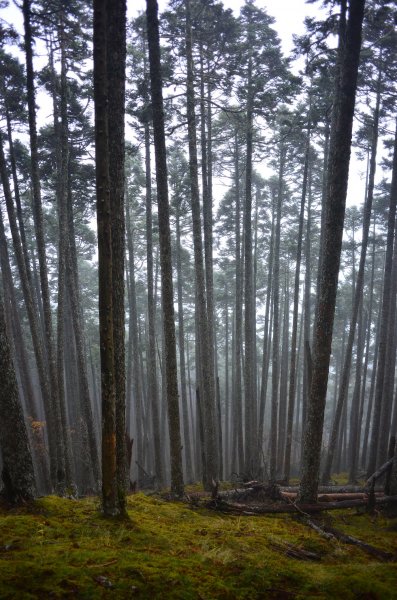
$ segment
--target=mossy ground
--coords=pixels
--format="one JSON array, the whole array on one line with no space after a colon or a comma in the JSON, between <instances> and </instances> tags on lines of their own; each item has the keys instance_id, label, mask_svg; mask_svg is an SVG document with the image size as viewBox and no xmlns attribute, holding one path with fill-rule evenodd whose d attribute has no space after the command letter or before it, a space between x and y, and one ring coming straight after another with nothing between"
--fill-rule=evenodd
<instances>
[{"instance_id":1,"label":"mossy ground","mask_svg":"<svg viewBox=\"0 0 397 600\"><path fill-rule=\"evenodd\" d=\"M0 510L0 599L67 598L95 599L99 598L208 599L320 599L397 599L397 564L377 562L358 548L326 540L291 516L286 515L251 517L225 516L183 504L137 494L128 499L129 519L118 521L107 520L100 515L98 500L93 499L71 500L50 497L38 500L31 509L8 511ZM352 510L321 517L332 521L333 526L385 550L397 553L397 520L380 515L372 518ZM285 551L287 544L315 552L321 560L309 562L288 557Z\"/></svg>"}]
</instances>

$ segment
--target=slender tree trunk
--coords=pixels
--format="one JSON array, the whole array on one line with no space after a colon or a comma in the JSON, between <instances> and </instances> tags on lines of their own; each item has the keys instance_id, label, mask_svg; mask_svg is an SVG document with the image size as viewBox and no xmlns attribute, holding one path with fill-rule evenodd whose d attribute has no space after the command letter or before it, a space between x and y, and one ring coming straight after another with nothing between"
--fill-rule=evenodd
<instances>
[{"instance_id":1,"label":"slender tree trunk","mask_svg":"<svg viewBox=\"0 0 397 600\"><path fill-rule=\"evenodd\" d=\"M243 416L242 409L242 376L241 357L242 335L242 267L241 244L241 215L240 186L239 159L239 149L237 136L236 132L234 143L234 173L235 195L235 316L234 339L235 355L234 366L235 373L233 421L234 420L233 452L237 454L237 459L233 466L241 471L244 464Z\"/></svg>"},{"instance_id":2,"label":"slender tree trunk","mask_svg":"<svg viewBox=\"0 0 397 600\"><path fill-rule=\"evenodd\" d=\"M115 389L116 466L118 503L119 512L126 513L127 470L126 453L126 421L125 416L126 408L125 355L125 283L124 278L125 240L124 181L125 129L124 125L125 111L126 30L126 0L108 0L107 11L108 26L107 51L108 104L109 158L109 170L111 213L112 275L113 340Z\"/></svg>"},{"instance_id":3,"label":"slender tree trunk","mask_svg":"<svg viewBox=\"0 0 397 600\"><path fill-rule=\"evenodd\" d=\"M213 481L218 479L218 452L215 401L216 397L215 393L214 366L211 360L213 355L210 348L210 337L206 296L202 238L198 178L197 144L196 135L194 78L192 48L192 31L190 9L190 0L185 0L186 12L186 45L187 67L187 114L188 128L189 162L191 193L191 202L193 229L194 260L195 270L197 307L199 323L200 346L200 364L202 372L202 391L200 395L204 429L206 460L206 479L203 483L206 489L210 489Z\"/></svg>"},{"instance_id":4,"label":"slender tree trunk","mask_svg":"<svg viewBox=\"0 0 397 600\"><path fill-rule=\"evenodd\" d=\"M57 98L54 90L54 127L57 140L56 160L57 164L57 193L59 238L58 243L58 299L57 322L57 371L58 393L62 431L63 452L65 462L66 482L69 487L72 483L71 478L70 452L68 448L68 441L65 405L64 346L65 342L64 335L64 329L66 282L67 223L68 172L69 163L68 133L66 64L65 51L65 34L63 24L63 14L61 13L58 28L58 39L61 50L60 120L59 119Z\"/></svg>"},{"instance_id":5,"label":"slender tree trunk","mask_svg":"<svg viewBox=\"0 0 397 600\"><path fill-rule=\"evenodd\" d=\"M362 380L360 406L359 424L360 438L364 438L361 433L364 414L365 402L367 388L366 385L369 362L371 342L372 317L373 313L374 295L375 267L375 241L376 233L375 235L376 220L374 217L373 233L372 256L370 286L369 288L370 292L368 312L368 320L365 347L365 354Z\"/></svg>"},{"instance_id":6,"label":"slender tree trunk","mask_svg":"<svg viewBox=\"0 0 397 600\"><path fill-rule=\"evenodd\" d=\"M107 19L107 0L94 0L94 82L96 173L97 203L98 255L99 289L99 315L101 370L102 424L102 503L105 516L114 516L119 514L117 487L116 456L116 428L115 411L116 397L114 363L114 350L113 288L112 224L110 194L109 155L108 89L107 49L109 31Z\"/></svg>"},{"instance_id":7,"label":"slender tree trunk","mask_svg":"<svg viewBox=\"0 0 397 600\"><path fill-rule=\"evenodd\" d=\"M304 299L304 311L303 340L304 348L310 345L311 333L311 287L312 283L311 254L311 187L309 181L309 189L307 215L305 249L305 276ZM307 354L304 351L303 362L303 374L302 397L302 426L301 430L302 438L303 440L304 429L306 421L307 409L307 400L309 387L308 374Z\"/></svg>"},{"instance_id":8,"label":"slender tree trunk","mask_svg":"<svg viewBox=\"0 0 397 600\"><path fill-rule=\"evenodd\" d=\"M132 391L133 403L135 410L135 418L136 430L135 434L136 440L136 462L140 465L144 465L144 458L143 435L144 430L143 425L143 402L139 358L138 321L135 279L135 263L133 233L131 229L130 214L130 208L127 201L126 212L126 217L127 239L129 263L129 342L132 354L132 372L131 376L132 382ZM138 482L141 483L141 472L139 469L138 474Z\"/></svg>"},{"instance_id":9,"label":"slender tree trunk","mask_svg":"<svg viewBox=\"0 0 397 600\"><path fill-rule=\"evenodd\" d=\"M284 455L286 439L287 411L288 387L288 359L289 323L290 310L289 291L289 275L288 270L285 276L284 293L283 317L281 343L280 378L280 397L279 404L278 427L278 440L277 463L282 469L284 465Z\"/></svg>"},{"instance_id":10,"label":"slender tree trunk","mask_svg":"<svg viewBox=\"0 0 397 600\"><path fill-rule=\"evenodd\" d=\"M244 221L244 258L245 262L244 277L244 332L245 344L244 365L245 387L245 472L254 478L258 462L257 443L256 439L257 433L257 412L254 381L255 375L254 367L255 357L254 313L253 308L253 267L252 244L252 164L253 142L253 109L252 56L250 56L248 64L247 95L248 95L246 111L246 149L245 192Z\"/></svg>"},{"instance_id":11,"label":"slender tree trunk","mask_svg":"<svg viewBox=\"0 0 397 600\"><path fill-rule=\"evenodd\" d=\"M206 296L208 319L209 349L211 354L210 359L212 367L214 371L214 381L216 380L217 374L217 365L215 335L214 308L213 275L213 225L212 202L212 162L210 141L212 117L211 112L211 103L207 102L207 112L205 109L205 90L204 79L203 50L201 44L200 49L200 126L202 185L203 211L204 252L205 272ZM222 429L220 419L220 399L215 389L216 415L217 413L216 426L216 433L218 449L219 465L219 475L221 478L222 468ZM208 135L206 129L206 124L208 129Z\"/></svg>"},{"instance_id":12,"label":"slender tree trunk","mask_svg":"<svg viewBox=\"0 0 397 600\"><path fill-rule=\"evenodd\" d=\"M157 0L147 0L147 19L153 119L153 126L155 150L159 230L162 291L162 311L165 351L165 368L171 463L171 489L176 496L182 496L184 490L182 464L177 372L175 327L171 251L167 171L161 71L159 31Z\"/></svg>"},{"instance_id":13,"label":"slender tree trunk","mask_svg":"<svg viewBox=\"0 0 397 600\"><path fill-rule=\"evenodd\" d=\"M349 474L349 482L354 483L356 480L357 462L359 451L359 439L360 441L358 421L361 388L362 366L364 349L365 329L365 319L363 314L362 299L359 310L358 323L357 325L358 329L356 357L356 363L355 382L351 404L350 413L349 442L348 454Z\"/></svg>"},{"instance_id":14,"label":"slender tree trunk","mask_svg":"<svg viewBox=\"0 0 397 600\"><path fill-rule=\"evenodd\" d=\"M31 174L33 194L33 216L36 236L40 276L40 283L44 316L45 340L46 357L49 368L49 391L51 395L52 411L54 416L55 432L57 443L57 466L56 473L52 472L53 482L62 489L64 485L65 471L61 425L61 419L58 392L57 372L55 358L50 296L46 258L46 249L39 169L35 95L33 63L31 16L31 0L23 0L24 31L25 35L24 39L26 63L26 72L28 115L30 144Z\"/></svg>"},{"instance_id":15,"label":"slender tree trunk","mask_svg":"<svg viewBox=\"0 0 397 600\"><path fill-rule=\"evenodd\" d=\"M225 411L224 424L225 422L224 431L224 473L227 477L230 471L229 467L230 455L230 448L231 414L230 407L229 384L229 316L228 293L228 286L226 281L225 290L225 369L224 373L225 381Z\"/></svg>"},{"instance_id":16,"label":"slender tree trunk","mask_svg":"<svg viewBox=\"0 0 397 600\"><path fill-rule=\"evenodd\" d=\"M378 442L380 433L380 429L382 406L384 401L383 394L383 389L385 376L387 341L387 335L389 324L390 303L391 291L391 276L394 238L396 215L397 193L397 121L394 145L394 150L390 196L388 222L388 228L386 248L382 305L382 315L380 325L377 369L372 428L367 469L368 477L375 471L377 465L378 451Z\"/></svg>"},{"instance_id":17,"label":"slender tree trunk","mask_svg":"<svg viewBox=\"0 0 397 600\"><path fill-rule=\"evenodd\" d=\"M343 405L346 401L349 383L353 346L356 329L359 307L362 301L364 282L365 266L371 218L374 186L376 167L376 158L378 138L379 111L380 103L380 95L378 95L377 103L374 114L373 133L370 166L367 195L365 201L363 217L362 243L361 248L360 261L354 293L352 315L350 323L349 332L339 391L337 404L331 432L329 445L322 479L324 484L330 480L334 450L339 429Z\"/></svg>"},{"instance_id":18,"label":"slender tree trunk","mask_svg":"<svg viewBox=\"0 0 397 600\"><path fill-rule=\"evenodd\" d=\"M17 216L18 222L23 255L25 260L26 272L29 284L32 291L34 290L33 283L33 278L30 264L28 248L27 244L25 227L19 189L15 156L12 132L12 123L8 111L6 111L7 129L7 133L9 148L9 155L11 167ZM37 303L37 299L33 297L35 304Z\"/></svg>"},{"instance_id":19,"label":"slender tree trunk","mask_svg":"<svg viewBox=\"0 0 397 600\"><path fill-rule=\"evenodd\" d=\"M270 451L270 481L275 483L277 472L277 447L278 413L279 380L280 330L279 322L280 266L280 245L281 223L281 213L284 189L284 184L285 148L281 139L279 153L279 167L276 217L274 252L273 277L273 337L272 360L272 375L271 418Z\"/></svg>"},{"instance_id":20,"label":"slender tree trunk","mask_svg":"<svg viewBox=\"0 0 397 600\"><path fill-rule=\"evenodd\" d=\"M380 327L382 312L382 306L380 306L377 318L376 335L374 347L375 347L372 364L373 365L372 370L370 388L368 398L366 421L363 439L363 448L361 460L361 465L364 470L366 468L367 456L369 449L369 438L373 407L378 359L378 358Z\"/></svg>"},{"instance_id":21,"label":"slender tree trunk","mask_svg":"<svg viewBox=\"0 0 397 600\"><path fill-rule=\"evenodd\" d=\"M289 482L290 470L292 435L293 421L295 405L296 385L296 375L297 370L296 365L298 320L300 272L302 253L302 245L305 207L308 177L309 165L310 137L310 122L308 126L305 157L299 220L297 249L294 286L293 315L291 345L288 402L288 412L285 453L284 460L284 477L287 483Z\"/></svg>"},{"instance_id":22,"label":"slender tree trunk","mask_svg":"<svg viewBox=\"0 0 397 600\"><path fill-rule=\"evenodd\" d=\"M274 247L275 223L275 206L274 197L272 197L272 210L271 233L269 248L267 287L266 303L265 308L265 317L263 339L262 369L261 376L260 398L259 411L259 433L258 437L259 451L262 451L264 439L264 426L267 394L270 351L269 353L270 346L269 342L270 338L270 331L271 321L270 317L271 307L271 299L273 291L273 269Z\"/></svg>"},{"instance_id":23,"label":"slender tree trunk","mask_svg":"<svg viewBox=\"0 0 397 600\"><path fill-rule=\"evenodd\" d=\"M146 231L147 275L148 331L148 390L149 400L151 408L154 443L154 463L156 478L156 483L160 489L164 484L164 471L161 447L161 441L159 419L159 398L156 359L155 336L155 306L153 276L153 240L152 205L151 168L150 145L150 135L149 122L146 121L144 126L145 134L145 168L146 190ZM145 101L149 106L149 82L145 80Z\"/></svg>"},{"instance_id":24,"label":"slender tree trunk","mask_svg":"<svg viewBox=\"0 0 397 600\"><path fill-rule=\"evenodd\" d=\"M181 244L180 221L180 205L178 205L176 211L176 250L177 272L178 311L179 347L181 391L181 397L183 421L185 455L186 467L186 477L189 482L193 482L193 472L191 450L191 439L189 427L189 420L187 399L185 354L184 327L183 294L182 267L181 258Z\"/></svg>"},{"instance_id":25,"label":"slender tree trunk","mask_svg":"<svg viewBox=\"0 0 397 600\"><path fill-rule=\"evenodd\" d=\"M345 42L341 56L341 66L340 79L335 104L334 130L331 137L326 208L324 227L323 250L314 334L313 347L313 366L308 407L307 425L304 439L301 482L299 496L299 502L315 502L317 497L324 416L332 338L334 316L340 261L347 188L353 120L364 8L364 0L351 0Z\"/></svg>"},{"instance_id":26,"label":"slender tree trunk","mask_svg":"<svg viewBox=\"0 0 397 600\"><path fill-rule=\"evenodd\" d=\"M392 417L392 409L396 362L396 344L397 340L396 331L396 307L397 285L397 244L395 240L394 245L391 274L387 276L391 278L391 285L387 340L387 344L385 356L385 372L382 396L382 408L380 422L380 430L383 434L379 436L378 447L378 463L383 464L387 459L390 433L394 435L394 431L390 429ZM396 229L394 238L396 239Z\"/></svg>"}]
</instances>

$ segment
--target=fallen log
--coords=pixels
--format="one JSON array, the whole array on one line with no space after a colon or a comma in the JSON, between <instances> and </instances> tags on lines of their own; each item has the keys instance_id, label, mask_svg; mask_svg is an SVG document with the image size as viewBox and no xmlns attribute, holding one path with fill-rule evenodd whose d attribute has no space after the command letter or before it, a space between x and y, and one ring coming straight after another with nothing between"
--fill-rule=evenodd
<instances>
[{"instance_id":1,"label":"fallen log","mask_svg":"<svg viewBox=\"0 0 397 600\"><path fill-rule=\"evenodd\" d=\"M348 484L344 485L322 485L318 487L318 493L324 494L345 493L364 493L368 491L365 486L360 486ZM281 492L295 493L299 493L299 486L281 486L280 489ZM383 491L383 487L378 487L375 491Z\"/></svg>"},{"instance_id":2,"label":"fallen log","mask_svg":"<svg viewBox=\"0 0 397 600\"><path fill-rule=\"evenodd\" d=\"M339 531L335 529L330 527L326 527L325 530L327 533L331 533L338 540L348 544L357 546L363 550L367 553L376 558L385 561L395 561L397 558L397 556L391 553L377 548L359 539Z\"/></svg>"},{"instance_id":3,"label":"fallen log","mask_svg":"<svg viewBox=\"0 0 397 600\"><path fill-rule=\"evenodd\" d=\"M206 503L206 507L215 510L236 514L253 515L281 513L297 513L295 512L310 514L331 510L362 507L366 507L369 499L362 499L310 504L296 504L292 503L288 504L278 503L258 505L259 504L249 504L226 501L218 497L216 500L211 500ZM383 505L397 502L397 496L385 496L376 498L376 505Z\"/></svg>"},{"instance_id":4,"label":"fallen log","mask_svg":"<svg viewBox=\"0 0 397 600\"><path fill-rule=\"evenodd\" d=\"M246 487L237 489L218 492L217 497L226 500L230 499L241 500L261 497L276 500L281 499L280 488L277 484L257 483L255 482L251 487Z\"/></svg>"},{"instance_id":5,"label":"fallen log","mask_svg":"<svg viewBox=\"0 0 397 600\"><path fill-rule=\"evenodd\" d=\"M367 499L369 494L366 492L358 492L356 493L335 493L319 494L317 498L318 502L332 502L348 500ZM295 500L298 494L294 492L286 492L282 491L281 493L282 497L291 500ZM383 496L383 492L377 492L374 494L378 497Z\"/></svg>"},{"instance_id":6,"label":"fallen log","mask_svg":"<svg viewBox=\"0 0 397 600\"><path fill-rule=\"evenodd\" d=\"M257 498L261 496L276 500L283 498L287 498L292 499L296 497L300 488L296 486L283 487L281 486L270 486L265 483L258 483L254 482L250 487L239 488L231 490L221 491L217 492L217 497L222 499L239 501ZM362 494L356 498L361 498L368 494L368 489L360 486L319 486L319 495L324 495L336 496L340 494ZM377 493L383 492L383 488L376 488ZM350 496L344 499L350 499Z\"/></svg>"}]
</instances>

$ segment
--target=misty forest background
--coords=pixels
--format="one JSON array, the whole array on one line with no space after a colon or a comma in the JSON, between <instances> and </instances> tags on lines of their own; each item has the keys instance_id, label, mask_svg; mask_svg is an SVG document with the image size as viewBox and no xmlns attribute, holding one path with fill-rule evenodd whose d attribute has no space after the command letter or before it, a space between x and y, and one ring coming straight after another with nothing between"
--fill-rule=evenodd
<instances>
[{"instance_id":1,"label":"misty forest background","mask_svg":"<svg viewBox=\"0 0 397 600\"><path fill-rule=\"evenodd\" d=\"M318 296L329 157L346 3L325 1L317 17L305 19L306 34L295 38L292 55L284 56L272 15L251 0L244 1L238 15L214 0L172 0L160 18L161 52L171 234L174 315L167 313L175 325L179 411L168 407L166 378L167 340L164 335L159 225L153 143L153 118L146 19L144 14L127 22L126 83L124 267L112 284L125 290L125 366L116 360L116 371L125 382L126 432L123 442L130 482L137 488L160 488L170 484L174 425L180 428L184 482L203 481L207 489L215 480L289 480L300 473L312 363L312 339ZM40 494L76 489L80 494L97 492L101 476L101 374L98 305L98 263L96 215L92 6L84 0L23 0L20 32L9 22L10 10L0 12L0 152L1 196L0 244L2 309L33 459L37 489ZM396 353L397 349L396 139L395 132L397 64L396 6L387 0L366 1L352 140L351 183L346 211L321 450L321 479L328 483L333 473L346 472L351 483L385 462L397 427ZM6 370L2 367L1 386L6 389Z\"/></svg>"}]
</instances>

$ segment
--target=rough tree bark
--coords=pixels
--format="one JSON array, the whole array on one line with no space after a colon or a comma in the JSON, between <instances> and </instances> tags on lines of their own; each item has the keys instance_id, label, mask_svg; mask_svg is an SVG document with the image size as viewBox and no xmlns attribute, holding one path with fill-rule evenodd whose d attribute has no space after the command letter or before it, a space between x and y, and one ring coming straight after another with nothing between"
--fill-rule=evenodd
<instances>
[{"instance_id":1,"label":"rough tree bark","mask_svg":"<svg viewBox=\"0 0 397 600\"><path fill-rule=\"evenodd\" d=\"M350 374L353 346L357 322L359 307L363 293L365 264L368 244L376 168L376 158L378 141L379 127L380 96L381 82L381 69L379 69L377 88L377 96L373 119L373 131L372 135L370 164L367 193L364 206L361 250L359 267L354 291L352 315L350 325L338 397L330 438L328 451L322 479L323 483L327 483L330 479L333 459L339 429L343 406L346 401Z\"/></svg>"},{"instance_id":2,"label":"rough tree bark","mask_svg":"<svg viewBox=\"0 0 397 600\"><path fill-rule=\"evenodd\" d=\"M348 177L353 119L364 7L364 0L352 0L350 4L345 43L341 57L341 69L337 95L335 101L335 116L333 120L334 130L331 137L328 171L327 194L325 210L321 269L313 343L313 361L312 376L308 406L307 425L304 439L302 463L302 474L299 497L300 502L314 502L317 496L325 405L331 349L334 316L340 261Z\"/></svg>"},{"instance_id":3,"label":"rough tree bark","mask_svg":"<svg viewBox=\"0 0 397 600\"><path fill-rule=\"evenodd\" d=\"M48 436L51 478L51 482L54 486L54 480L56 481L57 457L54 414L53 399L50 392L50 384L46 367L40 332L40 327L37 313L33 298L33 293L29 284L17 222L9 183L6 163L4 153L1 132L0 135L0 174L6 203L8 218L19 275L21 283L24 300L28 318L34 352L37 366L41 391L43 399ZM4 227L2 219L0 217L1 236L5 237Z\"/></svg>"},{"instance_id":4,"label":"rough tree bark","mask_svg":"<svg viewBox=\"0 0 397 600\"><path fill-rule=\"evenodd\" d=\"M108 22L107 58L108 98L109 162L110 196L111 206L112 280L113 331L115 378L116 461L118 504L120 512L126 512L126 501L125 497L127 485L126 442L125 434L126 428L125 333L125 287L124 274L125 240L124 185L125 178L124 167L125 144L124 137L125 96L126 44L126 0L108 0L107 12Z\"/></svg>"},{"instance_id":5,"label":"rough tree bark","mask_svg":"<svg viewBox=\"0 0 397 600\"><path fill-rule=\"evenodd\" d=\"M112 249L109 162L108 100L107 53L108 26L107 19L107 0L94 0L94 84L96 173L98 247L99 301L99 320L101 371L102 409L102 505L105 516L114 516L119 514L117 491L116 466L115 382L114 363L114 352L112 274Z\"/></svg>"},{"instance_id":6,"label":"rough tree bark","mask_svg":"<svg viewBox=\"0 0 397 600\"><path fill-rule=\"evenodd\" d=\"M2 493L5 499L12 503L22 503L33 499L35 491L33 465L24 418L19 396L17 381L11 354L11 350L7 334L3 301L0 297L0 409L1 413L0 426L0 445L3 461L2 478L4 487Z\"/></svg>"},{"instance_id":7,"label":"rough tree bark","mask_svg":"<svg viewBox=\"0 0 397 600\"><path fill-rule=\"evenodd\" d=\"M157 0L147 0L147 22L153 120L153 127L155 151L158 211L160 246L161 278L162 288L162 310L165 352L165 371L168 415L171 461L171 490L178 497L182 496L184 492L178 392L175 323L172 271L171 248L166 152L164 122L160 50L158 12Z\"/></svg>"}]
</instances>

